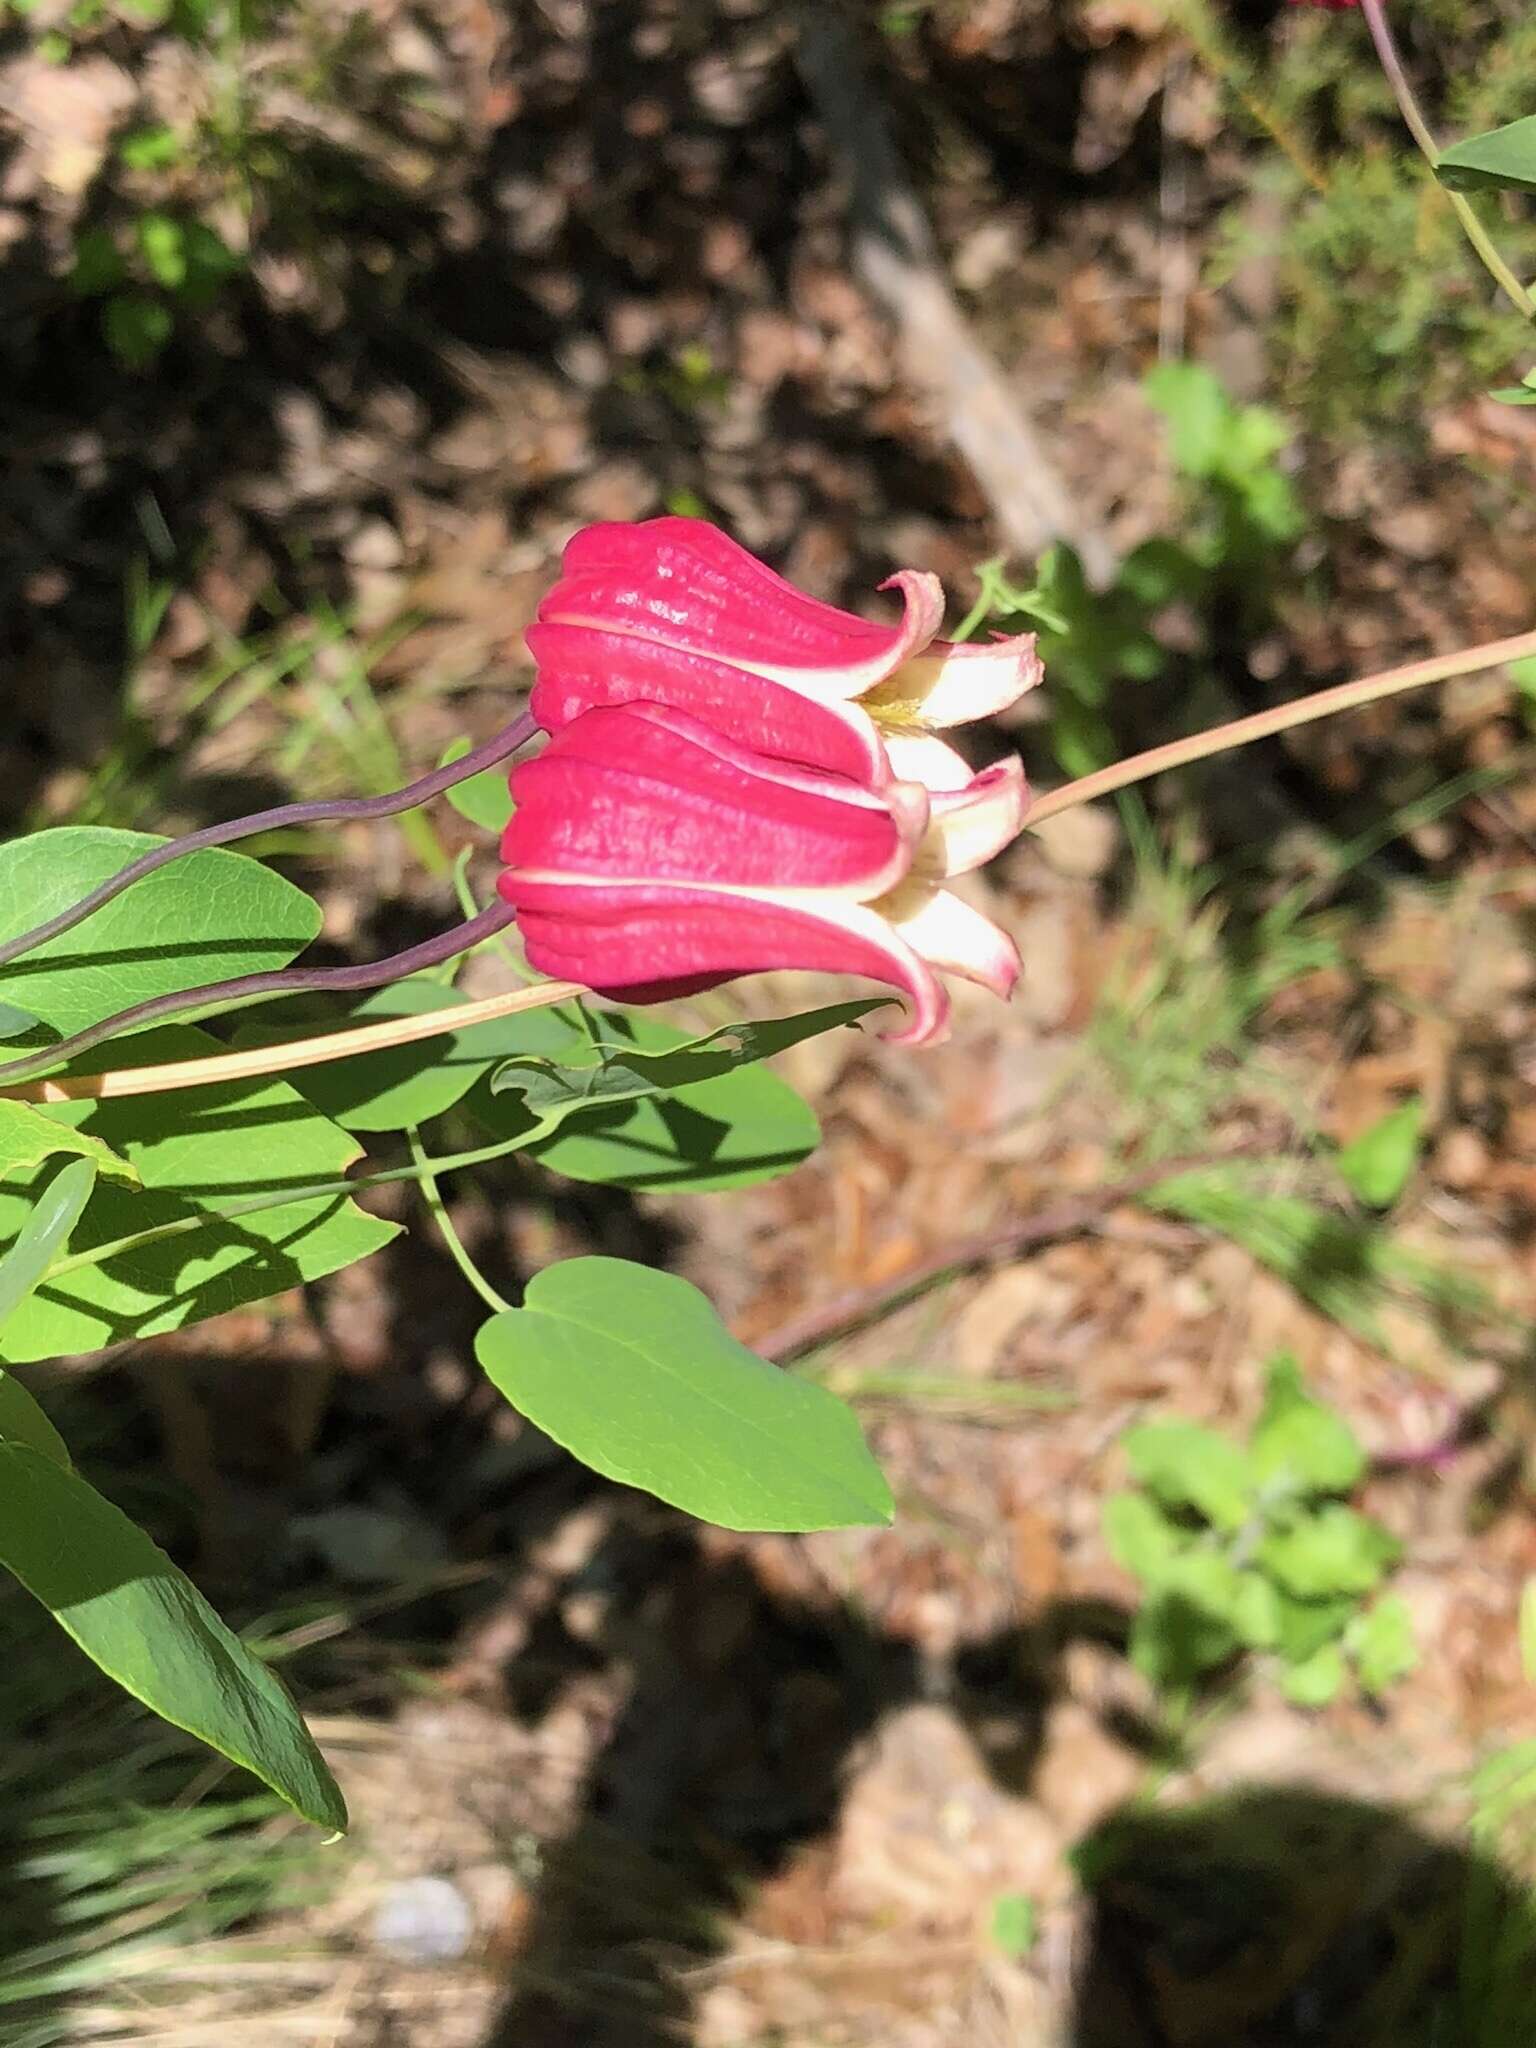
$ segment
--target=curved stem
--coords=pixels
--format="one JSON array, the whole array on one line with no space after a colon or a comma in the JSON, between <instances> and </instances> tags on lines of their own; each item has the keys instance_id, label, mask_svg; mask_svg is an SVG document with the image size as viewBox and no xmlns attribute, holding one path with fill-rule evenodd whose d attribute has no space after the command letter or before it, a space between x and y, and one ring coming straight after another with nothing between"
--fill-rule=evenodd
<instances>
[{"instance_id":1,"label":"curved stem","mask_svg":"<svg viewBox=\"0 0 1536 2048\"><path fill-rule=\"evenodd\" d=\"M469 1285L495 1314L507 1313L512 1306L483 1275L462 1240L450 1216L438 1185L434 1166L425 1153L418 1130L414 1128L408 1132L408 1142L423 1198L451 1256Z\"/></svg>"},{"instance_id":2,"label":"curved stem","mask_svg":"<svg viewBox=\"0 0 1536 2048\"><path fill-rule=\"evenodd\" d=\"M0 1065L0 1087L27 1080L129 1030L215 1006L228 1007L262 997L314 992L353 992L369 990L437 965L468 950L516 922L512 906L500 902L473 919L383 960L338 968L286 968L238 977L188 990L170 992L142 1002L22 1058ZM278 1047L274 1068L295 1063Z\"/></svg>"},{"instance_id":3,"label":"curved stem","mask_svg":"<svg viewBox=\"0 0 1536 2048\"><path fill-rule=\"evenodd\" d=\"M1407 127L1433 172L1437 167L1440 153L1437 141L1424 116L1401 59L1382 0L1361 0L1361 7L1379 59ZM1499 287L1527 320L1536 321L1536 303L1505 261L1466 196L1441 185L1471 245Z\"/></svg>"},{"instance_id":4,"label":"curved stem","mask_svg":"<svg viewBox=\"0 0 1536 2048\"><path fill-rule=\"evenodd\" d=\"M1031 805L1026 823L1032 827L1067 809L1097 799L1155 775L1408 690L1490 668L1518 659L1536 656L1536 630L1512 637L1373 674L1145 751L1064 785Z\"/></svg>"},{"instance_id":5,"label":"curved stem","mask_svg":"<svg viewBox=\"0 0 1536 2048\"><path fill-rule=\"evenodd\" d=\"M51 1280L74 1270L100 1264L151 1245L206 1228L210 1223L233 1221L281 1207L317 1200L354 1196L368 1190L403 1183L420 1182L428 1174L434 1176L490 1164L530 1146L546 1134L542 1124L518 1136L458 1154L437 1157L357 1175L280 1189L236 1200L223 1207L203 1209L60 1258L49 1269L45 1278Z\"/></svg>"},{"instance_id":6,"label":"curved stem","mask_svg":"<svg viewBox=\"0 0 1536 2048\"><path fill-rule=\"evenodd\" d=\"M527 712L479 748L399 789L376 797L295 802L207 827L155 848L113 875L81 900L35 928L0 944L0 969L36 947L74 928L139 880L193 851L219 847L262 832L320 823L376 820L413 810L470 777L502 764L540 729Z\"/></svg>"}]
</instances>

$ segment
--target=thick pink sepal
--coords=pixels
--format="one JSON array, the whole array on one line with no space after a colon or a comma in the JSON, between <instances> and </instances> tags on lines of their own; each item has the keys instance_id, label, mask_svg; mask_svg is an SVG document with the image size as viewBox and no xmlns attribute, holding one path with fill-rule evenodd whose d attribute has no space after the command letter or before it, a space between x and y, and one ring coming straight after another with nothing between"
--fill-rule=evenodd
<instances>
[{"instance_id":1,"label":"thick pink sepal","mask_svg":"<svg viewBox=\"0 0 1536 2048\"><path fill-rule=\"evenodd\" d=\"M950 1013L947 998L933 971L872 912L857 906L820 913L807 896L786 900L654 884L602 886L510 871L499 882L500 893L516 910L528 959L542 974L581 982L603 995L638 1003L662 1001L756 972L788 969L860 975L901 990L910 1016L896 1043L929 1043L942 1035Z\"/></svg>"},{"instance_id":2,"label":"thick pink sepal","mask_svg":"<svg viewBox=\"0 0 1536 2048\"><path fill-rule=\"evenodd\" d=\"M891 579L904 598L904 619L895 627L877 625L800 592L707 521L667 516L641 523L601 522L578 532L565 548L560 578L539 606L539 621L626 633L696 652L819 695L848 698L860 695L929 644L942 621L943 595L936 577L908 570Z\"/></svg>"},{"instance_id":3,"label":"thick pink sepal","mask_svg":"<svg viewBox=\"0 0 1536 2048\"><path fill-rule=\"evenodd\" d=\"M874 721L853 702L813 696L778 681L751 674L704 654L635 635L546 620L529 628L525 636L537 670L529 708L542 729L554 734L590 709L640 701L667 705L695 716L725 736L770 757L844 775L875 789L886 786L893 776Z\"/></svg>"},{"instance_id":4,"label":"thick pink sepal","mask_svg":"<svg viewBox=\"0 0 1536 2048\"><path fill-rule=\"evenodd\" d=\"M866 899L895 886L909 870L928 823L929 802L922 788L902 783L876 794L853 782L767 759L728 740L688 714L646 703L594 710L558 731L542 754L516 766L509 781L516 806L501 847L508 868L652 881L702 882L740 888L821 889Z\"/></svg>"}]
</instances>

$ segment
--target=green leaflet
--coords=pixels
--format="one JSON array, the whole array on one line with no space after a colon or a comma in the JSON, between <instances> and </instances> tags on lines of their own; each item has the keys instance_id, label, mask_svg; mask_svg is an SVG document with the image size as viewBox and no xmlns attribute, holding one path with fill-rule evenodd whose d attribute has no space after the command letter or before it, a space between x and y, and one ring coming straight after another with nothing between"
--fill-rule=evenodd
<instances>
[{"instance_id":1,"label":"green leaflet","mask_svg":"<svg viewBox=\"0 0 1536 2048\"><path fill-rule=\"evenodd\" d=\"M63 1153L87 1158L105 1175L135 1182L140 1178L132 1165L118 1157L98 1138L70 1128L27 1103L0 1097L0 1182L33 1172L48 1157Z\"/></svg>"},{"instance_id":2,"label":"green leaflet","mask_svg":"<svg viewBox=\"0 0 1536 2048\"><path fill-rule=\"evenodd\" d=\"M19 1006L64 1035L146 999L225 978L283 967L319 933L321 913L311 899L260 863L230 850L205 850L186 856L138 883L76 928L0 971L0 1000ZM61 911L163 840L150 835L91 827L63 827L0 844L0 940L12 937Z\"/></svg>"},{"instance_id":3,"label":"green leaflet","mask_svg":"<svg viewBox=\"0 0 1536 2048\"><path fill-rule=\"evenodd\" d=\"M323 1276L380 1248L397 1234L397 1227L368 1215L343 1195L298 1201L225 1222L219 1206L261 1190L335 1179L358 1157L358 1144L280 1079L261 1079L184 1091L171 1121L159 1096L49 1105L44 1112L69 1130L85 1129L128 1160L142 1178L142 1189L98 1185L72 1238L72 1255L180 1218L202 1217L201 1227L44 1281L0 1333L0 1359L22 1362L98 1348L111 1341L158 1334ZM192 1056L210 1050L213 1042L199 1030L177 1026L134 1037L117 1050L120 1064ZM0 1185L0 1246L20 1232L34 1196L28 1188Z\"/></svg>"},{"instance_id":4,"label":"green leaflet","mask_svg":"<svg viewBox=\"0 0 1536 2048\"><path fill-rule=\"evenodd\" d=\"M346 1826L346 1805L283 1684L224 1625L191 1583L141 1530L69 1467L31 1442L0 1441L0 1559L105 1673L151 1709L253 1772L305 1817L334 1832Z\"/></svg>"},{"instance_id":5,"label":"green leaflet","mask_svg":"<svg viewBox=\"0 0 1536 2048\"><path fill-rule=\"evenodd\" d=\"M850 1410L824 1390L764 1362L729 1335L706 1299L681 1279L617 1259L588 1256L547 1267L530 1282L524 1307L494 1317L479 1330L476 1355L494 1384L520 1413L593 1469L733 1530L806 1530L886 1523L894 1512L889 1490Z\"/></svg>"}]
</instances>

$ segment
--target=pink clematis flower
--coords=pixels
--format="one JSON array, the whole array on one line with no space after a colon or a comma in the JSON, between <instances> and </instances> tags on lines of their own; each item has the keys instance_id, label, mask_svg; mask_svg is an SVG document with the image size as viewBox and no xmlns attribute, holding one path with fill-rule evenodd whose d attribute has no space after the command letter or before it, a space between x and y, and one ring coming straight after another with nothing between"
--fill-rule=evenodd
<instances>
[{"instance_id":1,"label":"pink clematis flower","mask_svg":"<svg viewBox=\"0 0 1536 2048\"><path fill-rule=\"evenodd\" d=\"M542 754L512 769L515 812L503 841L500 894L516 913L529 960L540 971L640 1004L690 994L750 972L790 968L859 974L901 990L911 1014L900 1043L931 1043L945 1031L950 1007L937 970L958 974L1007 997L1019 972L1018 952L1007 935L943 886L946 879L980 865L1019 832L1028 803L1023 774L1012 760L972 777L947 747L929 767L951 771L948 788L888 776L881 788L760 753L687 712L657 703L633 702L588 710L561 724Z\"/></svg>"},{"instance_id":2,"label":"pink clematis flower","mask_svg":"<svg viewBox=\"0 0 1536 2048\"><path fill-rule=\"evenodd\" d=\"M894 626L877 625L803 594L705 520L663 517L635 524L606 521L580 531L565 549L561 573L526 635L538 671L530 708L542 728L554 734L593 707L647 701L684 711L760 755L853 778L877 790L904 772L890 757L887 743L893 735L924 734L991 715L1011 704L1042 677L1033 634L962 647L935 640L944 612L939 579L919 570L901 570L882 587L900 591L904 617Z\"/></svg>"}]
</instances>

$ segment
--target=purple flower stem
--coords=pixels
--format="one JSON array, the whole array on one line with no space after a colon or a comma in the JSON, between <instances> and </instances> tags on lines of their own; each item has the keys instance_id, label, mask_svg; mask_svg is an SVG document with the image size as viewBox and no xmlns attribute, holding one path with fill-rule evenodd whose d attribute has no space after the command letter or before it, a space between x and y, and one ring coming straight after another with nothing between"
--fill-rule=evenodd
<instances>
[{"instance_id":1,"label":"purple flower stem","mask_svg":"<svg viewBox=\"0 0 1536 2048\"><path fill-rule=\"evenodd\" d=\"M336 968L291 968L257 973L152 998L0 1067L0 1087L28 1080L126 1031L193 1011L242 1004L256 997L283 996L316 991L340 993L366 991L444 963L506 929L516 921L512 907L499 902L476 917L437 936L380 961Z\"/></svg>"},{"instance_id":2,"label":"purple flower stem","mask_svg":"<svg viewBox=\"0 0 1536 2048\"><path fill-rule=\"evenodd\" d=\"M207 827L150 851L107 879L92 892L42 925L0 944L0 968L79 924L136 882L190 852L220 846L271 830L321 823L381 819L412 810L472 776L502 764L539 730L531 715L525 713L490 740L453 763L445 765L398 790L373 797L291 803Z\"/></svg>"}]
</instances>

